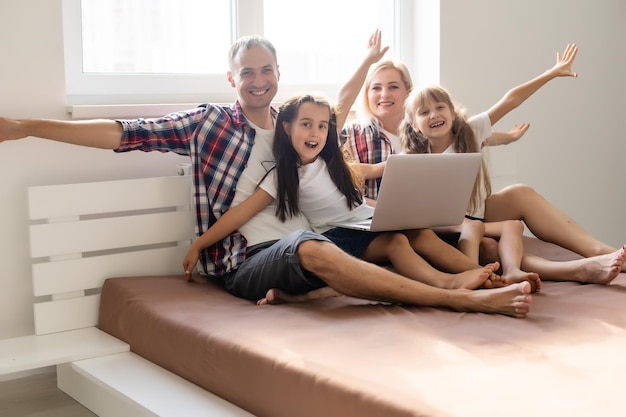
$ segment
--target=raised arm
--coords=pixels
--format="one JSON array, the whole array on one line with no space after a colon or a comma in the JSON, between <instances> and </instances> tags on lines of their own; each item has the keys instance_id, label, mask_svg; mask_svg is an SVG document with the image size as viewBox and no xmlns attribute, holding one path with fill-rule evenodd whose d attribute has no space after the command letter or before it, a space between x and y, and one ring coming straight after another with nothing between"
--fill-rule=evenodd
<instances>
[{"instance_id":1,"label":"raised arm","mask_svg":"<svg viewBox=\"0 0 626 417\"><path fill-rule=\"evenodd\" d=\"M578 74L572 71L571 68L577 54L578 49L575 44L568 44L564 52L562 57L557 52L557 61L554 66L535 78L510 90L495 104L488 111L492 125L496 124L499 120L512 110L517 107L543 86L554 78L567 76L576 78Z\"/></svg>"},{"instance_id":2,"label":"raised arm","mask_svg":"<svg viewBox=\"0 0 626 417\"><path fill-rule=\"evenodd\" d=\"M105 149L117 149L120 144L123 130L121 124L112 120L104 120L66 121L42 119L14 119L0 118L0 142L21 139L32 136L72 144Z\"/></svg>"},{"instance_id":3,"label":"raised arm","mask_svg":"<svg viewBox=\"0 0 626 417\"><path fill-rule=\"evenodd\" d=\"M347 119L349 112L357 97L365 81L369 69L371 65L377 62L382 58L389 48L389 46L381 47L381 30L376 30L370 37L368 43L368 48L366 56L362 63L358 67L347 83L343 85L338 94L337 99L337 127L340 132Z\"/></svg>"},{"instance_id":4,"label":"raised arm","mask_svg":"<svg viewBox=\"0 0 626 417\"><path fill-rule=\"evenodd\" d=\"M255 215L266 207L273 201L273 197L260 188L248 198L237 206L231 208L225 213L205 232L197 239L193 243L187 253L183 261L183 265L186 279L190 280L192 271L199 260L200 252L204 249L214 244L228 236L251 219Z\"/></svg>"}]
</instances>

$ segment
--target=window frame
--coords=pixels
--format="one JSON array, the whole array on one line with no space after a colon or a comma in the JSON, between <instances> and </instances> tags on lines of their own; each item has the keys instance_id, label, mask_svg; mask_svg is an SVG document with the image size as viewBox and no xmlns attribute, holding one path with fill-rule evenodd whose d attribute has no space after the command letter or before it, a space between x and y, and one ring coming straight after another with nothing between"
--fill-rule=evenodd
<instances>
[{"instance_id":1,"label":"window frame","mask_svg":"<svg viewBox=\"0 0 626 417\"><path fill-rule=\"evenodd\" d=\"M62 0L66 85L66 98L69 112L76 118L92 117L102 114L102 108L107 107L117 116L122 116L126 113L139 115L136 104L145 104L140 112L155 114L162 109L158 106L165 103L170 109L172 104L180 104L181 108L189 105L208 101L216 103L232 103L236 97L236 91L226 82L226 73L218 75L154 74L86 74L82 72L81 18L80 8L81 0ZM430 0L379 0L386 7L392 7L391 18L394 29L392 46L395 51L394 57L403 61L412 69L413 54L412 47L415 35L414 20L421 2L430 2ZM263 0L231 0L231 7L236 17L231 35L233 41L241 36L254 33L263 34L263 19L258 18L263 12ZM305 84L290 85L282 81L276 101L280 101L290 95L303 90L316 91L334 97L340 86L339 84ZM87 108L95 111L83 112Z\"/></svg>"},{"instance_id":2,"label":"window frame","mask_svg":"<svg viewBox=\"0 0 626 417\"><path fill-rule=\"evenodd\" d=\"M82 72L82 42L80 0L63 0L63 29L66 89L67 104L105 105L145 103L152 104L186 102L198 102L206 99L208 93L218 101L230 101L233 93L231 88L225 81L226 75L182 74L87 74ZM159 92L146 95L146 91L157 91Z\"/></svg>"}]
</instances>

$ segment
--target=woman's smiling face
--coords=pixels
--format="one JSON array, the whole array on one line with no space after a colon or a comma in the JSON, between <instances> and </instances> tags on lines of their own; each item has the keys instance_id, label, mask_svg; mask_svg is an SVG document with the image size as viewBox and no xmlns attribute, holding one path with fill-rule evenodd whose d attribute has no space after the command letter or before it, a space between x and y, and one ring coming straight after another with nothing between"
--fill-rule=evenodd
<instances>
[{"instance_id":1,"label":"woman's smiling face","mask_svg":"<svg viewBox=\"0 0 626 417\"><path fill-rule=\"evenodd\" d=\"M383 68L376 73L372 78L367 90L368 105L371 111L378 119L383 120L388 117L401 116L404 111L404 103L409 93L402 79L401 72L394 68Z\"/></svg>"}]
</instances>

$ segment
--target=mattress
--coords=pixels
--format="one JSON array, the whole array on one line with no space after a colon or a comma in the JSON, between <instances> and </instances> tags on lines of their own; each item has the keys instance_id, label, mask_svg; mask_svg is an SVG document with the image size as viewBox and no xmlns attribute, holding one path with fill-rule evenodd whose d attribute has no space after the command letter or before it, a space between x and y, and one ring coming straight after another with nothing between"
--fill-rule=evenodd
<instances>
[{"instance_id":1,"label":"mattress","mask_svg":"<svg viewBox=\"0 0 626 417\"><path fill-rule=\"evenodd\" d=\"M132 351L258 416L286 417L331 416L387 417L404 416L626 416L626 402L621 397L626 378L626 274L622 273L608 286L544 282L540 293L534 294L530 315L524 319L478 313L461 313L440 309L386 304L342 297L292 304L259 306L230 295L214 282L186 282L183 276L120 277L106 280L101 293L99 328L130 344ZM527 251L559 260L576 258L574 254L534 239L525 239Z\"/></svg>"}]
</instances>

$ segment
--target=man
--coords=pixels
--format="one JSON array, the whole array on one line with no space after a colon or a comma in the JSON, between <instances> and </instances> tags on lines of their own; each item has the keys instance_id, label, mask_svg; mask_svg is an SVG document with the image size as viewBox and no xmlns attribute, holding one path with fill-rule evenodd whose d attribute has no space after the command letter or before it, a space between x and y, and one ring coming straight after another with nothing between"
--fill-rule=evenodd
<instances>
[{"instance_id":1,"label":"man","mask_svg":"<svg viewBox=\"0 0 626 417\"><path fill-rule=\"evenodd\" d=\"M153 151L169 151L190 156L193 168L194 200L196 211L196 231L199 236L228 208L250 196L272 159L272 146L275 111L270 105L276 94L280 75L275 48L268 40L256 36L240 38L232 47L229 54L228 83L236 89L238 98L233 106L206 104L185 112L174 113L159 119L69 121L0 119L0 142L34 136L72 144L109 149L121 152L134 150ZM270 243L247 248L245 238L237 232L203 253L200 261L204 273L222 281L228 291L240 297L272 303L276 301L274 289L290 294L302 294L327 286L344 295L380 301L503 314L515 317L526 317L530 306L530 286L527 282L490 290L441 289L429 286L349 256L323 236L310 231L305 220L297 217L282 224L275 216L271 205L261 216L255 217L254 226ZM380 50L380 32L376 33L369 47ZM483 281L488 279L490 271L485 269Z\"/></svg>"}]
</instances>

